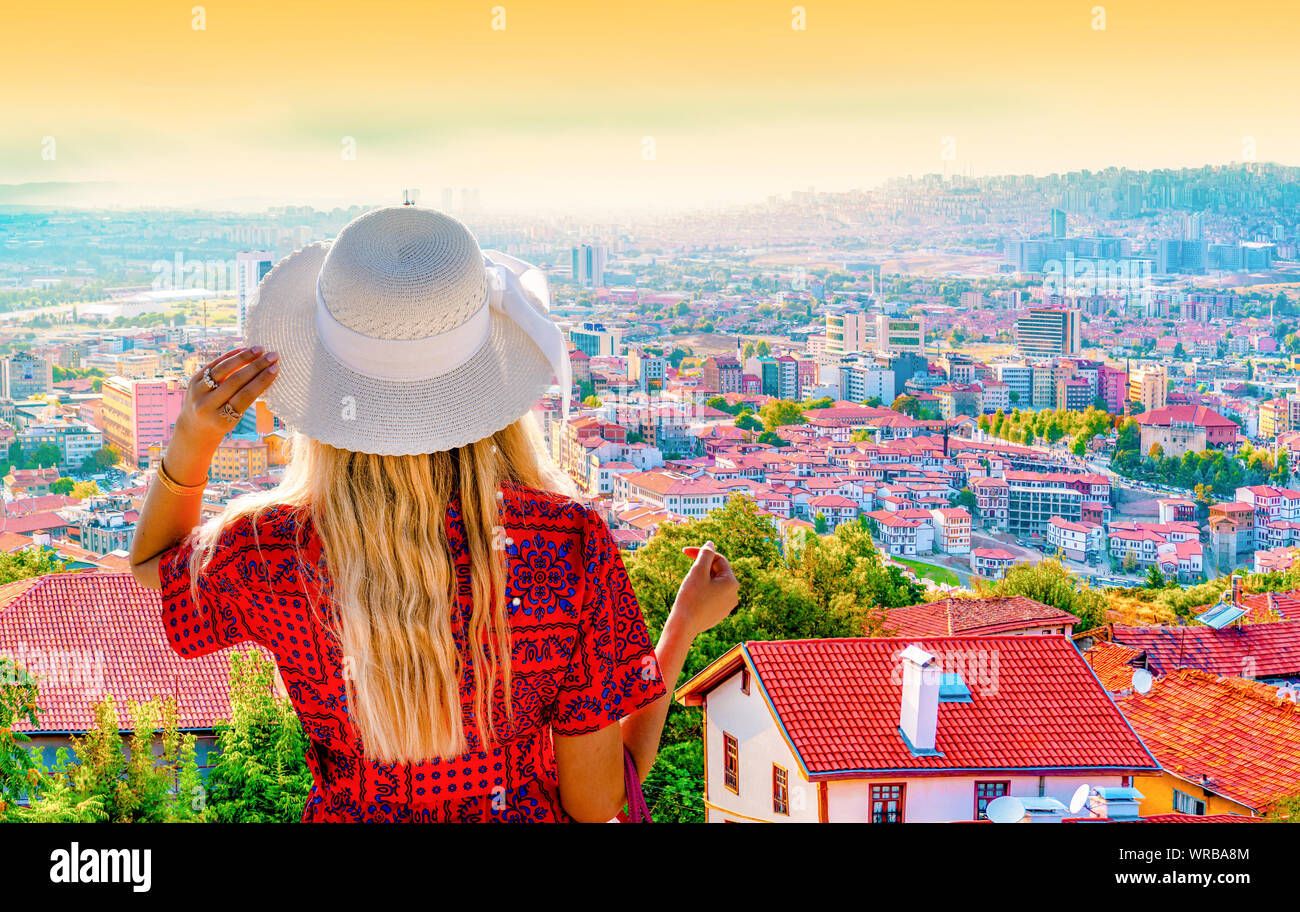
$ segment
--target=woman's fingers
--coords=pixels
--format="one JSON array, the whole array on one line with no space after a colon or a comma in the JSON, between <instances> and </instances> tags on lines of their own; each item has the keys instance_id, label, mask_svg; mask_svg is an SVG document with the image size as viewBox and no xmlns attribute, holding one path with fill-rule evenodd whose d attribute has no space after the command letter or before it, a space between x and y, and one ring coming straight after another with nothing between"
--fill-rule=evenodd
<instances>
[{"instance_id":1,"label":"woman's fingers","mask_svg":"<svg viewBox=\"0 0 1300 912\"><path fill-rule=\"evenodd\" d=\"M251 360L245 362L221 381L217 389L212 391L212 399L210 405L217 409L224 403L231 402L255 378L277 362L278 354L274 352L261 353Z\"/></svg>"},{"instance_id":2,"label":"woman's fingers","mask_svg":"<svg viewBox=\"0 0 1300 912\"><path fill-rule=\"evenodd\" d=\"M202 367L199 372L210 369L219 363L224 359L242 350L243 346L237 346L222 353L213 358Z\"/></svg>"},{"instance_id":3,"label":"woman's fingers","mask_svg":"<svg viewBox=\"0 0 1300 912\"><path fill-rule=\"evenodd\" d=\"M261 370L239 389L229 401L230 406L237 412L241 414L269 387L276 377L279 367L278 362L270 364Z\"/></svg>"},{"instance_id":4,"label":"woman's fingers","mask_svg":"<svg viewBox=\"0 0 1300 912\"><path fill-rule=\"evenodd\" d=\"M707 567L711 578L715 578L730 572L730 566L726 558L717 552L715 544L710 540L702 546L687 546L682 549L683 553L694 561L696 566L702 566Z\"/></svg>"},{"instance_id":5,"label":"woman's fingers","mask_svg":"<svg viewBox=\"0 0 1300 912\"><path fill-rule=\"evenodd\" d=\"M215 365L209 368L212 377L219 384L223 383L244 366L253 361L263 354L261 347L241 348L219 360Z\"/></svg>"}]
</instances>

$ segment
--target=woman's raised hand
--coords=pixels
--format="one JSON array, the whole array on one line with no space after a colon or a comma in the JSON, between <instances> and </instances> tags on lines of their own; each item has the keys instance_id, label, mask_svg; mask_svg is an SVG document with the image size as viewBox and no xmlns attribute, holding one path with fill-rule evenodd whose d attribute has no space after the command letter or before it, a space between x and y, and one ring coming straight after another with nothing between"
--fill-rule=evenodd
<instances>
[{"instance_id":1,"label":"woman's raised hand","mask_svg":"<svg viewBox=\"0 0 1300 912\"><path fill-rule=\"evenodd\" d=\"M274 381L278 368L276 352L265 352L259 347L230 349L211 361L191 377L165 460L168 472L181 484L195 483L206 477L212 457L223 438L238 422L243 413Z\"/></svg>"},{"instance_id":2,"label":"woman's raised hand","mask_svg":"<svg viewBox=\"0 0 1300 912\"><path fill-rule=\"evenodd\" d=\"M701 547L683 547L683 553L695 560L682 582L669 618L669 623L677 625L692 637L711 628L726 618L737 605L739 583L727 559L717 552L713 541L708 541Z\"/></svg>"}]
</instances>

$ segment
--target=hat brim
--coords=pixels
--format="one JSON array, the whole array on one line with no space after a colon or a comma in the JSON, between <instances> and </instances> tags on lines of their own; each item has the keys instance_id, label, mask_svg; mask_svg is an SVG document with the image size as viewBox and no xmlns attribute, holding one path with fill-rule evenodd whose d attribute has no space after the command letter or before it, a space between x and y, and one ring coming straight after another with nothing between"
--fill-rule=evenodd
<instances>
[{"instance_id":1,"label":"hat brim","mask_svg":"<svg viewBox=\"0 0 1300 912\"><path fill-rule=\"evenodd\" d=\"M316 330L316 282L330 244L317 242L286 257L264 277L246 319L246 343L279 353L280 372L263 397L270 410L291 428L322 443L356 452L390 455L413 455L447 451L488 437L527 414L552 383L553 371L541 349L517 324L497 311L492 311L489 332L480 349L456 369L436 377L416 380L378 379L349 369L324 348Z\"/></svg>"}]
</instances>

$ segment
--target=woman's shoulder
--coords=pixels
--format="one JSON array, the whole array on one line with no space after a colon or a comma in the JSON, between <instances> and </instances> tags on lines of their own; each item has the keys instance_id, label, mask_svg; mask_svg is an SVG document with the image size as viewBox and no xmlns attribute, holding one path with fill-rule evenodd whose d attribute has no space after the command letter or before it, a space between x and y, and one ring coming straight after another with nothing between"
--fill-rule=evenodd
<instances>
[{"instance_id":1,"label":"woman's shoulder","mask_svg":"<svg viewBox=\"0 0 1300 912\"><path fill-rule=\"evenodd\" d=\"M593 522L602 522L598 514L582 501L560 492L535 488L511 482L502 485L503 506L513 520L525 526L540 524L549 527L554 531L565 531L581 535Z\"/></svg>"},{"instance_id":2,"label":"woman's shoulder","mask_svg":"<svg viewBox=\"0 0 1300 912\"><path fill-rule=\"evenodd\" d=\"M236 516L224 525L218 543L219 547L227 548L247 545L252 546L283 545L301 546L307 544L312 537L309 511L299 505L273 504L255 511Z\"/></svg>"}]
</instances>

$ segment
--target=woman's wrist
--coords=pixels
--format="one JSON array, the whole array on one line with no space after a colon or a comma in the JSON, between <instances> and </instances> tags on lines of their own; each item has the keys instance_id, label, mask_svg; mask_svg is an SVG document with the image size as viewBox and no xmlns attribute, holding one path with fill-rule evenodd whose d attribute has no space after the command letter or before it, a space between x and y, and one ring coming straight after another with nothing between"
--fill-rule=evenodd
<instances>
[{"instance_id":1,"label":"woman's wrist","mask_svg":"<svg viewBox=\"0 0 1300 912\"><path fill-rule=\"evenodd\" d=\"M184 485L196 485L207 479L212 460L215 453L215 447L209 447L195 441L178 427L167 447L163 457L168 474L178 483Z\"/></svg>"}]
</instances>

